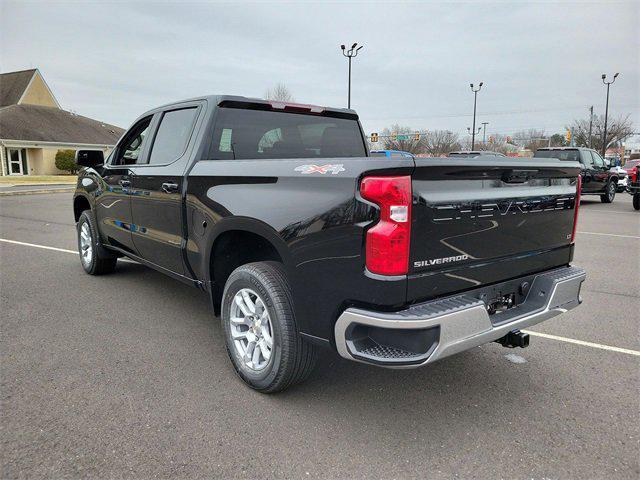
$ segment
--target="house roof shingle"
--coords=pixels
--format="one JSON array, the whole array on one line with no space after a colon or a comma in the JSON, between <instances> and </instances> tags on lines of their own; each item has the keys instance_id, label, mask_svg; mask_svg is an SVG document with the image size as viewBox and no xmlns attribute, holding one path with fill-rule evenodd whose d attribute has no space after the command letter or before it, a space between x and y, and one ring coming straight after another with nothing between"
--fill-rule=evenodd
<instances>
[{"instance_id":1,"label":"house roof shingle","mask_svg":"<svg viewBox=\"0 0 640 480\"><path fill-rule=\"evenodd\" d=\"M0 107L4 107L10 105L17 104L30 82L36 71L36 69L30 69L21 71L0 74Z\"/></svg>"},{"instance_id":2,"label":"house roof shingle","mask_svg":"<svg viewBox=\"0 0 640 480\"><path fill-rule=\"evenodd\" d=\"M75 144L114 145L125 130L118 127L72 113L58 108L32 105L10 105L0 109L0 139L9 140L36 141Z\"/></svg>"}]
</instances>

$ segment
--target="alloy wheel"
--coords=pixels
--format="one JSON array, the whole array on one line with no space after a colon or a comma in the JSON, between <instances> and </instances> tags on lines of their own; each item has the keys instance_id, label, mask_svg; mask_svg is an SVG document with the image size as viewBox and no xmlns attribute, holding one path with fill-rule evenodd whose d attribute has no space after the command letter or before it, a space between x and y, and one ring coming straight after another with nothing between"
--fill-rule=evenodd
<instances>
[{"instance_id":1,"label":"alloy wheel","mask_svg":"<svg viewBox=\"0 0 640 480\"><path fill-rule=\"evenodd\" d=\"M268 364L273 352L273 328L269 313L264 302L256 292L248 288L243 288L234 295L230 309L229 323L230 331L234 347L246 367L255 371L259 371L265 368Z\"/></svg>"},{"instance_id":2,"label":"alloy wheel","mask_svg":"<svg viewBox=\"0 0 640 480\"><path fill-rule=\"evenodd\" d=\"M80 254L82 263L86 266L88 266L91 264L93 256L93 249L92 244L91 231L87 222L84 222L81 227L80 232Z\"/></svg>"}]
</instances>

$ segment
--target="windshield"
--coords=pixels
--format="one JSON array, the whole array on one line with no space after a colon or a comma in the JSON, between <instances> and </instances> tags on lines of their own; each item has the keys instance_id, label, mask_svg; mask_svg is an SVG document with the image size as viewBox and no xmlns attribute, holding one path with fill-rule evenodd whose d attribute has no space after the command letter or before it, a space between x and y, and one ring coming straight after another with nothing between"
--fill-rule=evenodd
<instances>
[{"instance_id":1,"label":"windshield","mask_svg":"<svg viewBox=\"0 0 640 480\"><path fill-rule=\"evenodd\" d=\"M573 161L580 161L580 152L577 150L537 150L534 155L534 157L539 158L554 158L562 160Z\"/></svg>"},{"instance_id":2,"label":"windshield","mask_svg":"<svg viewBox=\"0 0 640 480\"><path fill-rule=\"evenodd\" d=\"M236 108L220 108L218 114L214 131L211 158L216 159L263 159L308 158L364 157L366 153L364 142L357 120L299 113L294 113Z\"/></svg>"}]
</instances>

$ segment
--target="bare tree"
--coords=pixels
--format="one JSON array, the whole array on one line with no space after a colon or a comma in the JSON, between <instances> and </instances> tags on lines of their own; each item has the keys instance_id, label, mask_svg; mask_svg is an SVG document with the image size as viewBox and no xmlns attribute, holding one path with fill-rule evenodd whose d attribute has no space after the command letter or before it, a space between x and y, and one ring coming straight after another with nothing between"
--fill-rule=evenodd
<instances>
[{"instance_id":1,"label":"bare tree","mask_svg":"<svg viewBox=\"0 0 640 480\"><path fill-rule=\"evenodd\" d=\"M534 152L539 148L544 146L548 146L549 140L544 130L532 129L527 130L522 130L514 133L513 138L515 144L523 147Z\"/></svg>"},{"instance_id":2,"label":"bare tree","mask_svg":"<svg viewBox=\"0 0 640 480\"><path fill-rule=\"evenodd\" d=\"M265 99L274 101L291 102L295 101L293 96L287 86L283 83L278 83L273 87L268 89L265 93Z\"/></svg>"},{"instance_id":3,"label":"bare tree","mask_svg":"<svg viewBox=\"0 0 640 480\"><path fill-rule=\"evenodd\" d=\"M381 134L384 138L381 138L383 149L388 150L399 150L409 152L414 154L418 154L424 152L424 131L419 132L421 135L419 140L415 140L415 134L417 131L407 126L401 126L396 124L382 130ZM403 136L407 135L407 139L394 139L391 137L393 133Z\"/></svg>"},{"instance_id":4,"label":"bare tree","mask_svg":"<svg viewBox=\"0 0 640 480\"><path fill-rule=\"evenodd\" d=\"M446 156L449 152L461 149L458 135L448 130L432 130L424 133L424 151L429 154L435 156Z\"/></svg>"},{"instance_id":5,"label":"bare tree","mask_svg":"<svg viewBox=\"0 0 640 480\"><path fill-rule=\"evenodd\" d=\"M589 118L585 119L574 120L570 127L566 127L573 130L573 139L576 146L589 146L599 152L602 148L604 125L604 115L594 115L591 142L589 142ZM629 115L610 119L607 128L607 148L618 145L633 134L634 127Z\"/></svg>"},{"instance_id":6,"label":"bare tree","mask_svg":"<svg viewBox=\"0 0 640 480\"><path fill-rule=\"evenodd\" d=\"M477 150L486 150L493 151L505 154L517 151L517 147L513 143L509 143L509 136L495 133L488 136L486 144L476 143L475 148ZM469 137L462 141L462 149L469 150L471 149L471 138Z\"/></svg>"}]
</instances>

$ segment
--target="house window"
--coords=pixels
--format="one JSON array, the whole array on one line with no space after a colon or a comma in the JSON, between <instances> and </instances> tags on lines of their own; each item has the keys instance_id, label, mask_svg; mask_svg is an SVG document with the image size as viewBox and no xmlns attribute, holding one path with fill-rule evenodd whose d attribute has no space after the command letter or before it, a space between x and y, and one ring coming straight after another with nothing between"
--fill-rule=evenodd
<instances>
[{"instance_id":1,"label":"house window","mask_svg":"<svg viewBox=\"0 0 640 480\"><path fill-rule=\"evenodd\" d=\"M9 175L28 175L27 149L17 149L7 148L7 171Z\"/></svg>"}]
</instances>

